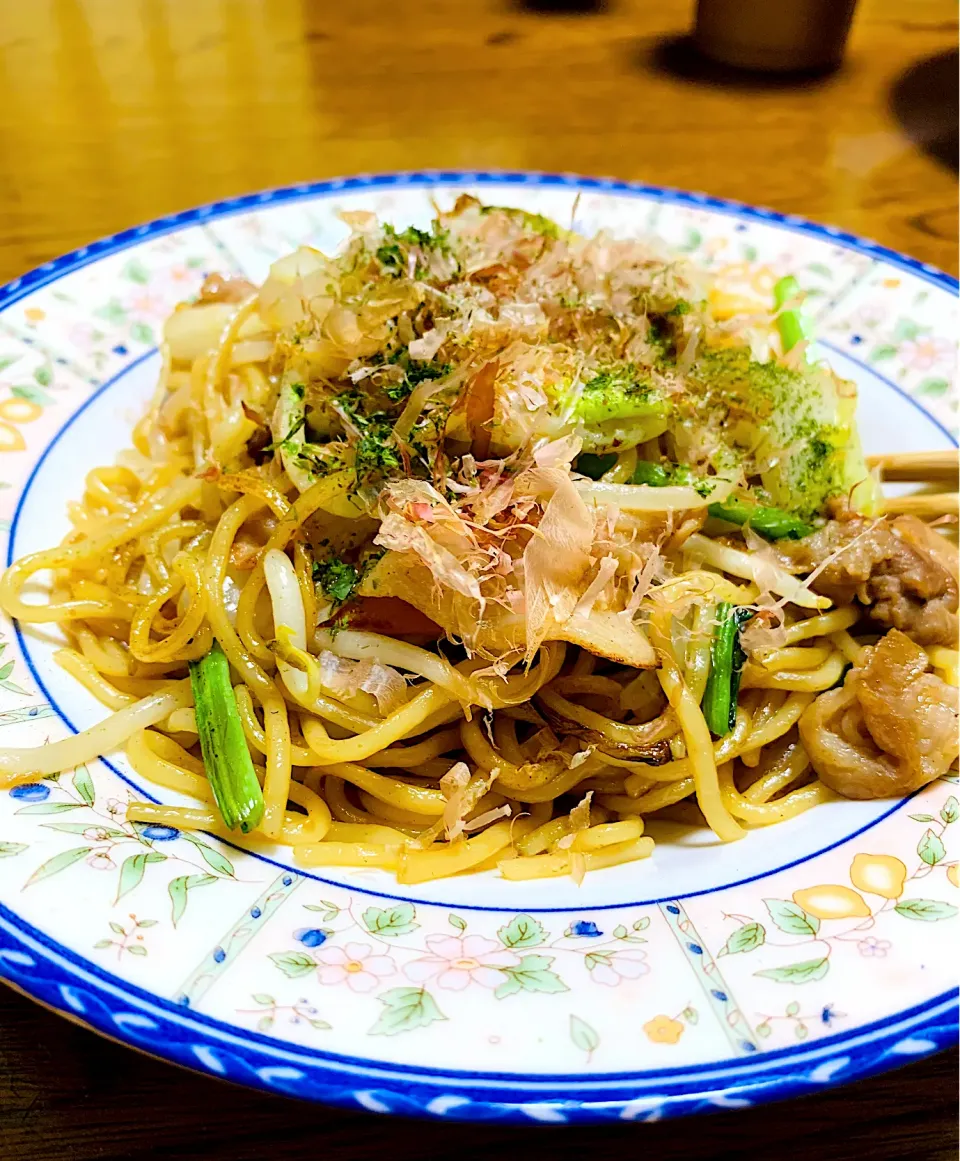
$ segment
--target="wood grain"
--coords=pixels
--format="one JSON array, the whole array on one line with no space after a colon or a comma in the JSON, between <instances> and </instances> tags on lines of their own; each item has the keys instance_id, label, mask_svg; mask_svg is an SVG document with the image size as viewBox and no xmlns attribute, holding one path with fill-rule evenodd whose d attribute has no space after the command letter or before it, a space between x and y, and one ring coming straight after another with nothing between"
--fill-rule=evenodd
<instances>
[{"instance_id":1,"label":"wood grain","mask_svg":"<svg viewBox=\"0 0 960 1161\"><path fill-rule=\"evenodd\" d=\"M790 83L728 76L697 66L680 40L692 21L693 0L611 0L589 15L545 15L508 0L49 0L0 3L0 279L6 279L100 235L191 205L261 188L352 172L424 167L531 168L604 174L708 191L835 224L956 272L956 180L948 161L955 153L954 0L861 0L845 68L829 77ZM955 1052L804 1101L682 1122L565 1131L393 1123L359 1113L325 1110L219 1084L123 1050L6 992L0 994L0 1157L29 1161L147 1158L392 1158L583 1157L635 1152L658 1158L894 1159L944 1161L957 1156Z\"/></svg>"},{"instance_id":2,"label":"wood grain","mask_svg":"<svg viewBox=\"0 0 960 1161\"><path fill-rule=\"evenodd\" d=\"M693 0L612 0L597 14L546 16L513 0L352 0L347 4L287 0L31 0L0 5L0 272L4 279L98 236L174 210L257 188L352 172L417 167L495 167L577 171L653 181L759 203L844 227L955 271L956 185L953 174L903 133L892 110L904 76L920 77L906 114L914 138L929 144L948 122L956 91L931 94L922 82L933 61L955 45L955 5L949 0L862 0L845 67L835 75L798 83L703 76L670 43L690 28Z\"/></svg>"}]
</instances>

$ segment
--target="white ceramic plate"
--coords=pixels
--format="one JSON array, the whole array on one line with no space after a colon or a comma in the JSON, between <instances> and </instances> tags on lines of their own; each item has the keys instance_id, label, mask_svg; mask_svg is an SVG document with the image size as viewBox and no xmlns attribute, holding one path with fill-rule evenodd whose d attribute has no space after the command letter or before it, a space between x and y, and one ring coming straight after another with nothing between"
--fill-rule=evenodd
<instances>
[{"instance_id":1,"label":"white ceramic plate","mask_svg":"<svg viewBox=\"0 0 960 1161\"><path fill-rule=\"evenodd\" d=\"M805 1092L885 1068L955 1041L959 825L955 778L942 779L907 802L829 804L728 847L707 838L662 841L649 861L589 875L580 888L568 881L509 883L490 874L401 889L384 871L350 870L313 875L207 837L124 822L126 799L159 795L118 757L0 794L0 974L27 993L113 1037L195 1069L300 1096L406 1114L550 1121L654 1117ZM239 198L126 231L36 270L0 291L0 506L6 561L56 542L68 527L65 509L89 468L113 460L152 390L159 363L154 341L165 315L213 269L262 278L272 260L304 241L330 251L347 234L335 211L368 208L399 226L429 223L432 199L449 205L459 191L548 214L581 230L655 236L711 269L734 292L767 297L776 278L795 272L815 308L820 354L861 389L859 419L867 451L951 446L955 421L955 282L935 269L828 228L715 199L611 181L526 174L431 173L354 178ZM52 662L57 634L3 624L0 663L0 744L36 744L98 721L103 709ZM814 886L822 891L804 910L792 896Z\"/></svg>"}]
</instances>

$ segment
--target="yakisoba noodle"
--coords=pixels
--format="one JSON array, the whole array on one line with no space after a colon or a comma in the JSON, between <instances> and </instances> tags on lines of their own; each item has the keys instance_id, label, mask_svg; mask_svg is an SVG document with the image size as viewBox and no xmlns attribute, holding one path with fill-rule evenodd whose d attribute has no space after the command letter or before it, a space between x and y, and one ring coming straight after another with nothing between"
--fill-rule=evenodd
<instances>
[{"instance_id":1,"label":"yakisoba noodle","mask_svg":"<svg viewBox=\"0 0 960 1161\"><path fill-rule=\"evenodd\" d=\"M661 819L708 826L725 842L836 797L902 792L945 771L957 754L946 718L955 713L957 581L949 542L913 518L880 519L877 483L866 471L853 424L854 390L794 345L799 299L791 279L779 283L777 305L735 316L703 275L636 242L581 238L538 216L461 199L427 231L382 227L368 214L345 215L352 237L335 259L304 249L276 264L263 288L216 276L167 323L158 390L117 465L92 471L69 513L74 529L60 546L16 561L0 582L2 608L22 622L58 624L68 640L55 661L113 712L90 730L39 749L0 751L3 785L50 775L121 748L142 779L194 801L190 807L131 802L128 819L229 834L223 798L230 762L217 771L200 671L221 650L233 688L225 707L257 791L247 844L286 843L300 865L382 867L406 883L490 869L511 880L573 875L646 858L656 849L645 825ZM926 755L921 766L870 717L882 682L893 719L918 680L933 711L912 724ZM48 599L24 598L25 586L40 573L53 577ZM923 595L910 588L909 567L925 569Z\"/></svg>"}]
</instances>

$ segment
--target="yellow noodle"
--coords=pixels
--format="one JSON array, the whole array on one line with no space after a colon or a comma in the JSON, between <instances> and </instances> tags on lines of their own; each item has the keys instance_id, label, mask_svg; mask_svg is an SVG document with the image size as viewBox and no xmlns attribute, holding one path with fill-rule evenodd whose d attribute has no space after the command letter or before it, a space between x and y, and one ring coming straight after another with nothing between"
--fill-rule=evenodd
<instances>
[{"instance_id":1,"label":"yellow noodle","mask_svg":"<svg viewBox=\"0 0 960 1161\"><path fill-rule=\"evenodd\" d=\"M644 827L642 820L637 818L592 826L575 834L570 849L583 852L596 850L626 842L631 842L641 837Z\"/></svg>"},{"instance_id":2,"label":"yellow noodle","mask_svg":"<svg viewBox=\"0 0 960 1161\"><path fill-rule=\"evenodd\" d=\"M392 778L385 777L354 763L327 763L325 771L366 791L374 797L385 803L418 816L442 816L447 800L440 791L404 783Z\"/></svg>"},{"instance_id":3,"label":"yellow noodle","mask_svg":"<svg viewBox=\"0 0 960 1161\"><path fill-rule=\"evenodd\" d=\"M439 732L422 742L402 747L398 746L388 748L365 759L365 764L378 768L410 768L413 773L423 764L459 746L460 736L458 728Z\"/></svg>"},{"instance_id":4,"label":"yellow noodle","mask_svg":"<svg viewBox=\"0 0 960 1161\"><path fill-rule=\"evenodd\" d=\"M340 866L377 867L392 871L398 870L402 850L401 846L358 841L354 842L328 841L314 845L298 845L294 851L295 862L301 866Z\"/></svg>"},{"instance_id":5,"label":"yellow noodle","mask_svg":"<svg viewBox=\"0 0 960 1161\"><path fill-rule=\"evenodd\" d=\"M510 845L512 832L519 834L529 820L522 819L517 822L499 821L473 837L421 851L408 847L402 849L398 871L398 882L405 884L415 884L465 871L488 859Z\"/></svg>"},{"instance_id":6,"label":"yellow noodle","mask_svg":"<svg viewBox=\"0 0 960 1161\"><path fill-rule=\"evenodd\" d=\"M375 726L352 738L339 740L330 739L313 719L305 719L302 724L305 739L316 757L316 764L329 765L333 763L361 761L399 741L429 715L447 704L451 700L448 693L432 687L424 690L387 718Z\"/></svg>"},{"instance_id":7,"label":"yellow noodle","mask_svg":"<svg viewBox=\"0 0 960 1161\"><path fill-rule=\"evenodd\" d=\"M847 606L828 613L809 617L784 626L784 644L790 646L815 637L826 637L832 633L848 629L859 620L860 613L853 606Z\"/></svg>"},{"instance_id":8,"label":"yellow noodle","mask_svg":"<svg viewBox=\"0 0 960 1161\"><path fill-rule=\"evenodd\" d=\"M537 855L530 858L523 858L501 861L500 866L501 875L506 879L515 880L561 876L571 873L571 856L567 853L557 854ZM623 842L599 850L586 852L579 855L583 860L585 871L597 870L649 857L654 851L654 841L645 836L631 841Z\"/></svg>"},{"instance_id":9,"label":"yellow noodle","mask_svg":"<svg viewBox=\"0 0 960 1161\"><path fill-rule=\"evenodd\" d=\"M118 710L132 703L136 700L134 695L120 691L104 679L93 663L81 654L71 649L60 649L54 653L53 658L56 664L74 677L97 698L110 709Z\"/></svg>"},{"instance_id":10,"label":"yellow noodle","mask_svg":"<svg viewBox=\"0 0 960 1161\"><path fill-rule=\"evenodd\" d=\"M733 778L733 763L726 763L719 771L721 793L728 810L738 818L753 825L768 825L795 817L815 805L835 799L834 793L818 781L789 793L780 799L765 803L752 802L737 791Z\"/></svg>"},{"instance_id":11,"label":"yellow noodle","mask_svg":"<svg viewBox=\"0 0 960 1161\"><path fill-rule=\"evenodd\" d=\"M803 692L820 692L832 688L842 677L846 664L843 654L835 649L825 661L814 669L797 671L785 670L769 673L749 662L744 668L741 686L744 690L755 688L770 689L782 689Z\"/></svg>"}]
</instances>

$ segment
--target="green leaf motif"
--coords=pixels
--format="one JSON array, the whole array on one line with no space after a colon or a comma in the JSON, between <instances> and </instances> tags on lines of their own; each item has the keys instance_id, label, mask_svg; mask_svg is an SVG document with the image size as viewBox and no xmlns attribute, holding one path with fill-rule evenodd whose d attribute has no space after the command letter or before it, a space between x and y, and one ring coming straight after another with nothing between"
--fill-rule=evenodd
<instances>
[{"instance_id":1,"label":"green leaf motif","mask_svg":"<svg viewBox=\"0 0 960 1161\"><path fill-rule=\"evenodd\" d=\"M14 355L0 356L0 373L19 360L22 356L18 354Z\"/></svg>"},{"instance_id":2,"label":"green leaf motif","mask_svg":"<svg viewBox=\"0 0 960 1161\"><path fill-rule=\"evenodd\" d=\"M928 823L936 821L933 815L927 814L913 814L908 817L914 821Z\"/></svg>"},{"instance_id":3,"label":"green leaf motif","mask_svg":"<svg viewBox=\"0 0 960 1161\"><path fill-rule=\"evenodd\" d=\"M84 803L65 802L55 803L45 802L20 808L15 813L18 815L45 815L58 814L77 809L84 809Z\"/></svg>"},{"instance_id":4,"label":"green leaf motif","mask_svg":"<svg viewBox=\"0 0 960 1161\"><path fill-rule=\"evenodd\" d=\"M798 1040L803 1040L807 1038L809 1030L807 1026L802 1022L796 1024L794 1031L795 1035Z\"/></svg>"},{"instance_id":5,"label":"green leaf motif","mask_svg":"<svg viewBox=\"0 0 960 1161\"><path fill-rule=\"evenodd\" d=\"M273 953L269 957L284 974L291 978L297 978L308 974L316 968L317 964L313 957L304 952L291 951L284 953Z\"/></svg>"},{"instance_id":6,"label":"green leaf motif","mask_svg":"<svg viewBox=\"0 0 960 1161\"><path fill-rule=\"evenodd\" d=\"M188 892L192 889L208 885L217 881L216 876L205 874L196 874L187 876L180 876L172 880L168 886L168 893L172 904L171 915L172 922L175 927L186 909Z\"/></svg>"},{"instance_id":7,"label":"green leaf motif","mask_svg":"<svg viewBox=\"0 0 960 1161\"><path fill-rule=\"evenodd\" d=\"M587 970L592 972L597 966L610 964L612 959L612 954L604 952L595 951L584 954L584 963Z\"/></svg>"},{"instance_id":8,"label":"green leaf motif","mask_svg":"<svg viewBox=\"0 0 960 1161\"><path fill-rule=\"evenodd\" d=\"M697 1010L692 1007L688 1007L683 1010L682 1015L689 1025L697 1025L699 1017Z\"/></svg>"},{"instance_id":9,"label":"green leaf motif","mask_svg":"<svg viewBox=\"0 0 960 1161\"><path fill-rule=\"evenodd\" d=\"M807 913L802 907L788 900L767 899L763 901L773 921L779 929L789 934L800 935L816 935L819 929L820 923L819 919Z\"/></svg>"},{"instance_id":10,"label":"green leaf motif","mask_svg":"<svg viewBox=\"0 0 960 1161\"><path fill-rule=\"evenodd\" d=\"M251 996L251 999L256 1003L265 1006L271 1006L275 1004L274 997L268 994L262 993L256 993Z\"/></svg>"},{"instance_id":11,"label":"green leaf motif","mask_svg":"<svg viewBox=\"0 0 960 1161\"><path fill-rule=\"evenodd\" d=\"M898 320L891 337L896 344L906 340L912 341L917 338L919 334L927 332L930 328L922 326L913 320L908 318L903 317Z\"/></svg>"},{"instance_id":12,"label":"green leaf motif","mask_svg":"<svg viewBox=\"0 0 960 1161\"><path fill-rule=\"evenodd\" d=\"M138 944L134 944L125 948L125 949L129 954L137 956L146 956L148 953L146 948Z\"/></svg>"},{"instance_id":13,"label":"green leaf motif","mask_svg":"<svg viewBox=\"0 0 960 1161\"><path fill-rule=\"evenodd\" d=\"M620 940L626 939L628 935L627 928L622 925L618 925L613 932L613 937Z\"/></svg>"},{"instance_id":14,"label":"green leaf motif","mask_svg":"<svg viewBox=\"0 0 960 1161\"><path fill-rule=\"evenodd\" d=\"M448 921L452 927L461 932L466 930L467 926L466 921L459 916L451 912L448 916Z\"/></svg>"},{"instance_id":15,"label":"green leaf motif","mask_svg":"<svg viewBox=\"0 0 960 1161\"><path fill-rule=\"evenodd\" d=\"M384 1009L368 1034L390 1036L428 1026L436 1021L446 1020L430 993L421 988L401 987L386 991L377 997Z\"/></svg>"},{"instance_id":16,"label":"green leaf motif","mask_svg":"<svg viewBox=\"0 0 960 1161\"><path fill-rule=\"evenodd\" d=\"M11 387L11 393L15 398L22 399L41 407L48 406L53 403L52 397L46 392L37 387L32 384L19 384Z\"/></svg>"},{"instance_id":17,"label":"green leaf motif","mask_svg":"<svg viewBox=\"0 0 960 1161\"><path fill-rule=\"evenodd\" d=\"M7 857L12 857L28 849L28 844L5 841L0 840L0 858Z\"/></svg>"},{"instance_id":18,"label":"green leaf motif","mask_svg":"<svg viewBox=\"0 0 960 1161\"><path fill-rule=\"evenodd\" d=\"M537 955L527 955L522 958L519 966L498 968L506 977L504 983L498 986L494 994L497 999L502 999L522 991L546 993L557 993L569 990L560 978L550 968L554 958Z\"/></svg>"},{"instance_id":19,"label":"green leaf motif","mask_svg":"<svg viewBox=\"0 0 960 1161\"><path fill-rule=\"evenodd\" d=\"M766 978L782 983L800 984L820 980L826 975L829 969L829 960L826 956L816 959L797 963L781 968L770 969L754 972L755 976Z\"/></svg>"},{"instance_id":20,"label":"green leaf motif","mask_svg":"<svg viewBox=\"0 0 960 1161\"><path fill-rule=\"evenodd\" d=\"M126 317L126 310L117 299L112 299L103 306L96 309L93 313L96 317L101 318L112 323L120 323L124 321Z\"/></svg>"},{"instance_id":21,"label":"green leaf motif","mask_svg":"<svg viewBox=\"0 0 960 1161\"><path fill-rule=\"evenodd\" d=\"M752 245L744 245L742 248L743 259L747 262L752 262L756 261L758 252L756 247Z\"/></svg>"},{"instance_id":22,"label":"green leaf motif","mask_svg":"<svg viewBox=\"0 0 960 1161\"><path fill-rule=\"evenodd\" d=\"M96 831L98 836L106 838L123 838L128 837L123 830L104 826L97 823L84 822L82 823L59 823L41 824L44 829L51 829L59 832L77 834L83 834L89 831Z\"/></svg>"},{"instance_id":23,"label":"green leaf motif","mask_svg":"<svg viewBox=\"0 0 960 1161\"><path fill-rule=\"evenodd\" d=\"M44 863L33 873L24 886L28 887L65 869L87 856L93 848L86 846L62 852Z\"/></svg>"},{"instance_id":24,"label":"green leaf motif","mask_svg":"<svg viewBox=\"0 0 960 1161\"><path fill-rule=\"evenodd\" d=\"M35 369L33 374L35 381L43 387L47 387L51 385L53 378L52 372L49 366L45 365L40 365Z\"/></svg>"},{"instance_id":25,"label":"green leaf motif","mask_svg":"<svg viewBox=\"0 0 960 1161\"><path fill-rule=\"evenodd\" d=\"M918 844L917 853L923 862L930 866L934 866L946 856L946 850L941 838L930 829L927 829Z\"/></svg>"},{"instance_id":26,"label":"green leaf motif","mask_svg":"<svg viewBox=\"0 0 960 1161\"><path fill-rule=\"evenodd\" d=\"M960 804L955 796L950 796L942 806L940 812L940 816L943 822L948 825L956 821L960 815Z\"/></svg>"},{"instance_id":27,"label":"green leaf motif","mask_svg":"<svg viewBox=\"0 0 960 1161\"><path fill-rule=\"evenodd\" d=\"M789 1017L794 1017L799 1013L800 1007L799 1002L793 1001L788 1004L785 1010L785 1014Z\"/></svg>"},{"instance_id":28,"label":"green leaf motif","mask_svg":"<svg viewBox=\"0 0 960 1161\"><path fill-rule=\"evenodd\" d=\"M868 357L869 361L874 362L883 361L895 357L897 353L897 347L889 345L881 345L872 350Z\"/></svg>"},{"instance_id":29,"label":"green leaf motif","mask_svg":"<svg viewBox=\"0 0 960 1161\"><path fill-rule=\"evenodd\" d=\"M130 335L136 341L149 344L154 343L154 333L152 329L148 324L141 322L134 322L130 328Z\"/></svg>"},{"instance_id":30,"label":"green leaf motif","mask_svg":"<svg viewBox=\"0 0 960 1161\"><path fill-rule=\"evenodd\" d=\"M702 235L698 230L688 227L684 243L677 248L684 252L690 252L695 250L702 244Z\"/></svg>"},{"instance_id":31,"label":"green leaf motif","mask_svg":"<svg viewBox=\"0 0 960 1161\"><path fill-rule=\"evenodd\" d=\"M956 915L958 910L955 905L936 900L914 899L905 900L901 899L893 908L896 913L908 919L930 922L951 918Z\"/></svg>"},{"instance_id":32,"label":"green leaf motif","mask_svg":"<svg viewBox=\"0 0 960 1161\"><path fill-rule=\"evenodd\" d=\"M736 929L727 940L719 955L744 953L751 951L764 944L766 937L765 929L759 922L751 921Z\"/></svg>"},{"instance_id":33,"label":"green leaf motif","mask_svg":"<svg viewBox=\"0 0 960 1161\"><path fill-rule=\"evenodd\" d=\"M10 692L20 696L29 696L28 691L15 683L7 680L0 679L0 687ZM9 523L0 519L0 531L9 531Z\"/></svg>"},{"instance_id":34,"label":"green leaf motif","mask_svg":"<svg viewBox=\"0 0 960 1161\"><path fill-rule=\"evenodd\" d=\"M122 864L116 898L116 902L137 887L143 878L146 866L150 863L166 861L167 856L155 852L141 853L127 857Z\"/></svg>"},{"instance_id":35,"label":"green leaf motif","mask_svg":"<svg viewBox=\"0 0 960 1161\"><path fill-rule=\"evenodd\" d=\"M122 925L112 920L109 924L110 929L115 933L121 935L125 935L125 930Z\"/></svg>"},{"instance_id":36,"label":"green leaf motif","mask_svg":"<svg viewBox=\"0 0 960 1161\"><path fill-rule=\"evenodd\" d=\"M235 877L235 870L233 864L219 851L205 843L189 832L182 832L182 837L196 848L207 865L220 874L230 877Z\"/></svg>"},{"instance_id":37,"label":"green leaf motif","mask_svg":"<svg viewBox=\"0 0 960 1161\"><path fill-rule=\"evenodd\" d=\"M538 920L526 914L518 914L507 924L498 930L497 934L504 946L511 949L536 947L544 942L547 936L545 930Z\"/></svg>"},{"instance_id":38,"label":"green leaf motif","mask_svg":"<svg viewBox=\"0 0 960 1161\"><path fill-rule=\"evenodd\" d=\"M649 917L642 917L634 922L633 926L633 930L638 932L646 929L650 926L650 921Z\"/></svg>"},{"instance_id":39,"label":"green leaf motif","mask_svg":"<svg viewBox=\"0 0 960 1161\"><path fill-rule=\"evenodd\" d=\"M569 1025L571 1039L575 1046L587 1054L588 1060L599 1046L600 1040L599 1035L592 1026L575 1014L571 1014Z\"/></svg>"},{"instance_id":40,"label":"green leaf motif","mask_svg":"<svg viewBox=\"0 0 960 1161\"><path fill-rule=\"evenodd\" d=\"M388 909L381 909L374 907L369 907L363 912L362 917L365 927L373 934L388 937L394 937L407 934L418 928L419 924L415 922L415 910L413 905L406 903Z\"/></svg>"},{"instance_id":41,"label":"green leaf motif","mask_svg":"<svg viewBox=\"0 0 960 1161\"><path fill-rule=\"evenodd\" d=\"M88 769L85 765L81 765L76 768L72 781L73 786L76 791L88 806L93 806L95 801L95 792L92 778Z\"/></svg>"},{"instance_id":42,"label":"green leaf motif","mask_svg":"<svg viewBox=\"0 0 960 1161\"><path fill-rule=\"evenodd\" d=\"M257 1021L256 1028L257 1032L267 1032L272 1026L275 1018L269 1014L265 1014Z\"/></svg>"},{"instance_id":43,"label":"green leaf motif","mask_svg":"<svg viewBox=\"0 0 960 1161\"><path fill-rule=\"evenodd\" d=\"M100 950L109 947L114 946L114 941L106 939L99 940L93 945L94 949Z\"/></svg>"},{"instance_id":44,"label":"green leaf motif","mask_svg":"<svg viewBox=\"0 0 960 1161\"><path fill-rule=\"evenodd\" d=\"M11 661L0 667L0 680L6 679L13 670L15 662Z\"/></svg>"},{"instance_id":45,"label":"green leaf motif","mask_svg":"<svg viewBox=\"0 0 960 1161\"><path fill-rule=\"evenodd\" d=\"M918 394L926 395L936 398L947 394L950 390L951 385L947 379L938 377L928 377L921 381L917 386L916 390Z\"/></svg>"},{"instance_id":46,"label":"green leaf motif","mask_svg":"<svg viewBox=\"0 0 960 1161\"><path fill-rule=\"evenodd\" d=\"M37 802L37 806L22 806L15 814L63 814L68 810L80 810L84 809L84 803L80 802Z\"/></svg>"},{"instance_id":47,"label":"green leaf motif","mask_svg":"<svg viewBox=\"0 0 960 1161\"><path fill-rule=\"evenodd\" d=\"M772 1032L772 1026L767 1022L765 1021L758 1025L757 1025L755 1030L758 1036L765 1038L770 1036Z\"/></svg>"},{"instance_id":48,"label":"green leaf motif","mask_svg":"<svg viewBox=\"0 0 960 1161\"><path fill-rule=\"evenodd\" d=\"M807 265L806 269L812 273L816 274L829 279L833 277L833 273L829 267L823 264L814 262Z\"/></svg>"},{"instance_id":49,"label":"green leaf motif","mask_svg":"<svg viewBox=\"0 0 960 1161\"><path fill-rule=\"evenodd\" d=\"M137 921L136 926L140 928L148 928L156 925L158 921L153 919L146 919Z\"/></svg>"},{"instance_id":50,"label":"green leaf motif","mask_svg":"<svg viewBox=\"0 0 960 1161\"><path fill-rule=\"evenodd\" d=\"M122 273L123 276L131 281L141 285L148 283L149 279L149 273L143 263L137 259L133 259L124 266Z\"/></svg>"}]
</instances>

